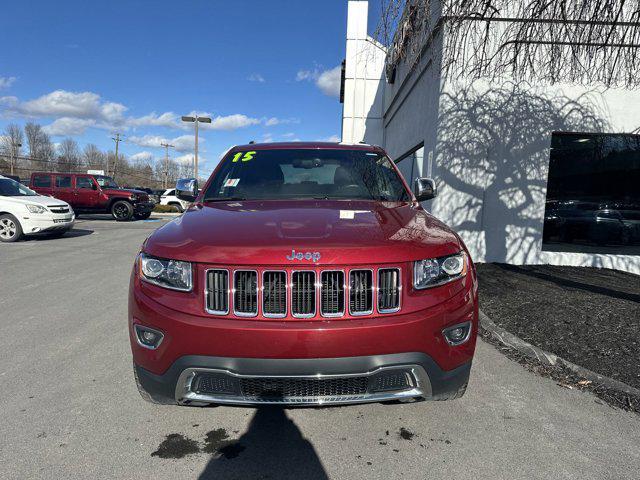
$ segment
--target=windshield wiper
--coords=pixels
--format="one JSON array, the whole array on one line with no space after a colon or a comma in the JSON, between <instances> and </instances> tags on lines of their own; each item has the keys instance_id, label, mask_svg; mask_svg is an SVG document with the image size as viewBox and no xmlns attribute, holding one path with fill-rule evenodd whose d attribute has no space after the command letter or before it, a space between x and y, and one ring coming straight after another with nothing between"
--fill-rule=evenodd
<instances>
[{"instance_id":1,"label":"windshield wiper","mask_svg":"<svg viewBox=\"0 0 640 480\"><path fill-rule=\"evenodd\" d=\"M202 201L205 202L212 202L231 201L241 201L248 200L244 197L236 196L230 196L228 197L214 197L206 198Z\"/></svg>"}]
</instances>

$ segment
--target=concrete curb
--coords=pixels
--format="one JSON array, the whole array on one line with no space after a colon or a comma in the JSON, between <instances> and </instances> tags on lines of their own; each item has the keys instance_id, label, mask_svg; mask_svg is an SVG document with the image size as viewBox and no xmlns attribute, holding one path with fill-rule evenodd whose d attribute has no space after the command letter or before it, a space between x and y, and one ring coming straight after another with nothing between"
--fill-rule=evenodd
<instances>
[{"instance_id":1,"label":"concrete curb","mask_svg":"<svg viewBox=\"0 0 640 480\"><path fill-rule=\"evenodd\" d=\"M604 376L585 368L575 364L554 354L545 351L523 340L499 326L492 321L480 310L479 315L481 327L488 331L501 343L507 346L515 349L524 355L537 360L542 364L554 366L562 366L570 370L588 380L631 395L640 396L640 389L635 388L612 378Z\"/></svg>"}]
</instances>

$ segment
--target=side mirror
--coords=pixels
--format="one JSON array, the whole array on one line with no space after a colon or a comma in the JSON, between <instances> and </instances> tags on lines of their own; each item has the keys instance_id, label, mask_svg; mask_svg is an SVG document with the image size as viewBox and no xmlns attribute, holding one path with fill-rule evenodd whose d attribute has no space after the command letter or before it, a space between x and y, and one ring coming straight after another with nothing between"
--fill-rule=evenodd
<instances>
[{"instance_id":1,"label":"side mirror","mask_svg":"<svg viewBox=\"0 0 640 480\"><path fill-rule=\"evenodd\" d=\"M94 183L92 183L92 190L98 190L98 186Z\"/></svg>"},{"instance_id":2,"label":"side mirror","mask_svg":"<svg viewBox=\"0 0 640 480\"><path fill-rule=\"evenodd\" d=\"M197 179L193 178L187 178L185 179L179 179L176 184L175 194L178 199L190 202L194 202L197 197L199 192Z\"/></svg>"},{"instance_id":3,"label":"side mirror","mask_svg":"<svg viewBox=\"0 0 640 480\"><path fill-rule=\"evenodd\" d=\"M414 193L416 197L419 202L432 199L437 196L437 188L436 184L434 180L430 178L416 178L414 184Z\"/></svg>"}]
</instances>

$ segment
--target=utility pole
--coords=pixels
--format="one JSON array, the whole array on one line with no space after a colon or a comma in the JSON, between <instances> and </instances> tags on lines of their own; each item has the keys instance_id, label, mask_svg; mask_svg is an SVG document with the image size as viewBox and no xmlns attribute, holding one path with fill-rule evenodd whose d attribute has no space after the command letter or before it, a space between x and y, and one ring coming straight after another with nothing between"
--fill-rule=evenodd
<instances>
[{"instance_id":1,"label":"utility pole","mask_svg":"<svg viewBox=\"0 0 640 480\"><path fill-rule=\"evenodd\" d=\"M210 117L200 117L202 116L182 116L182 121L195 123L195 150L194 167L194 177L198 180L198 123L211 123L212 121Z\"/></svg>"},{"instance_id":2,"label":"utility pole","mask_svg":"<svg viewBox=\"0 0 640 480\"><path fill-rule=\"evenodd\" d=\"M12 140L11 146L10 169L10 174L14 176L14 164L16 163L19 152L19 150L22 146L22 144L20 143L13 143L13 141Z\"/></svg>"},{"instance_id":3,"label":"utility pole","mask_svg":"<svg viewBox=\"0 0 640 480\"><path fill-rule=\"evenodd\" d=\"M118 159L118 152L119 142L123 140L120 138L121 134L119 133L115 133L115 137L111 137L113 138L111 139L115 141L115 156L113 172L115 177L115 173ZM107 177L109 174L108 155L107 157L107 164L106 168L107 172L106 171Z\"/></svg>"},{"instance_id":4,"label":"utility pole","mask_svg":"<svg viewBox=\"0 0 640 480\"><path fill-rule=\"evenodd\" d=\"M165 148L165 165L163 173L164 175L164 182L163 184L165 191L168 187L168 173L169 157L169 153L168 155L169 148L173 148L176 146L166 143L161 143L161 146Z\"/></svg>"}]
</instances>

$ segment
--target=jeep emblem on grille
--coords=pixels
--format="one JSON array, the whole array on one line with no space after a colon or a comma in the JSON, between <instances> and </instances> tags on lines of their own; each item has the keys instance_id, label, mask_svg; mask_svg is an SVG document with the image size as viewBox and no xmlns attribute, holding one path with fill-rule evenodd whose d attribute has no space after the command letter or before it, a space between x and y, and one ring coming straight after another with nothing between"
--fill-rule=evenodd
<instances>
[{"instance_id":1,"label":"jeep emblem on grille","mask_svg":"<svg viewBox=\"0 0 640 480\"><path fill-rule=\"evenodd\" d=\"M296 252L295 249L292 249L291 255L287 255L286 258L291 261L300 260L298 261L305 260L312 260L314 263L319 261L322 255L318 252Z\"/></svg>"}]
</instances>

